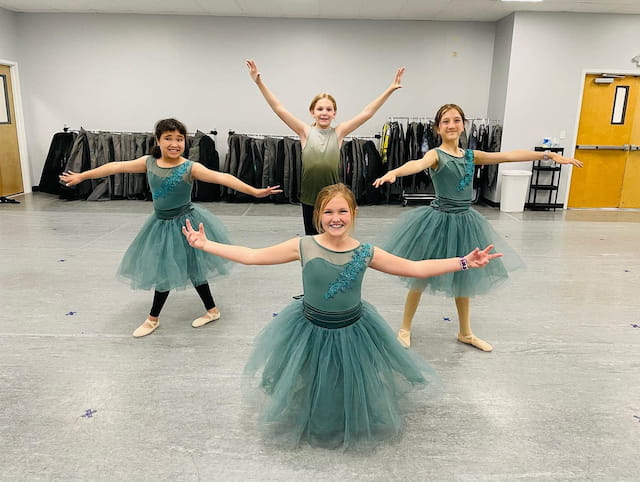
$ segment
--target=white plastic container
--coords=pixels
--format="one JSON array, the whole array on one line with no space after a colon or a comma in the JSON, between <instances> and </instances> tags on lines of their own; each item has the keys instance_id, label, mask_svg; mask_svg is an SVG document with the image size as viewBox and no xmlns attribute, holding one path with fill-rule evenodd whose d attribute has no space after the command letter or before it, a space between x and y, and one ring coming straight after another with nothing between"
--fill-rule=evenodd
<instances>
[{"instance_id":1,"label":"white plastic container","mask_svg":"<svg viewBox=\"0 0 640 482\"><path fill-rule=\"evenodd\" d=\"M521 170L505 170L502 173L501 184L500 211L507 212L523 212L529 189L531 175L531 171Z\"/></svg>"}]
</instances>

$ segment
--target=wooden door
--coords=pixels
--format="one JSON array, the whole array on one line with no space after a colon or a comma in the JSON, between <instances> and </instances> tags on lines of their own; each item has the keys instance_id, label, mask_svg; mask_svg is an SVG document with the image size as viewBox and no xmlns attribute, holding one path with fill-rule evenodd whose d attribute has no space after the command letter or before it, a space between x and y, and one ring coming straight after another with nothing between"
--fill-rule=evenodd
<instances>
[{"instance_id":1,"label":"wooden door","mask_svg":"<svg viewBox=\"0 0 640 482\"><path fill-rule=\"evenodd\" d=\"M15 114L9 66L0 65L0 196L12 195L23 192L23 184L16 126L15 119Z\"/></svg>"},{"instance_id":2,"label":"wooden door","mask_svg":"<svg viewBox=\"0 0 640 482\"><path fill-rule=\"evenodd\" d=\"M636 117L640 115L640 93L637 95L638 99L635 105L634 120L631 131L630 144L630 149L628 153L624 176L620 205L621 208L640 208L640 120ZM640 89L640 77L635 78L637 84L636 91Z\"/></svg>"},{"instance_id":3,"label":"wooden door","mask_svg":"<svg viewBox=\"0 0 640 482\"><path fill-rule=\"evenodd\" d=\"M568 207L584 208L640 208L640 152L632 150L634 144L640 144L640 121L636 120L636 115L640 113L638 106L640 99L640 78L632 76L617 77L610 83L596 83L595 79L603 77L599 75L587 75L585 81L575 156L584 162L584 168L572 170L571 183L568 202ZM624 91L624 100L620 95Z\"/></svg>"}]
</instances>

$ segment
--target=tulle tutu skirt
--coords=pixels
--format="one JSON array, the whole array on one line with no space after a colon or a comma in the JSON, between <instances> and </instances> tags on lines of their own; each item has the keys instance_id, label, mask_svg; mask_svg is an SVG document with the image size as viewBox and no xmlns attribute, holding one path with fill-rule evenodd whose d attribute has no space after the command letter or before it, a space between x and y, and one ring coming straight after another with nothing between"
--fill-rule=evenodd
<instances>
[{"instance_id":1,"label":"tulle tutu skirt","mask_svg":"<svg viewBox=\"0 0 640 482\"><path fill-rule=\"evenodd\" d=\"M295 301L282 310L256 338L255 348L245 368L245 381L253 382L251 394L257 403L261 426L267 441L278 446L293 448L304 442L323 448L349 448L370 446L400 435L403 413L413 408L407 392L428 386L428 391L420 391L421 399L439 390L439 383L431 368L412 352L403 348L386 322L372 305L364 302L361 318L349 327L328 329L314 325L303 316L302 301Z\"/></svg>"},{"instance_id":2,"label":"tulle tutu skirt","mask_svg":"<svg viewBox=\"0 0 640 482\"><path fill-rule=\"evenodd\" d=\"M492 243L496 246L494 252L502 252L504 256L493 260L483 269L472 269L424 279L401 278L411 290L423 291L428 288L432 292L439 292L454 297L469 297L487 292L507 280L510 272L524 267L524 262L500 235L496 232L485 218L476 211L472 209L457 213L441 211L428 206L413 209L403 214L381 238L377 244L383 249L396 255L413 260L437 259L464 256L477 247L482 249Z\"/></svg>"},{"instance_id":3,"label":"tulle tutu skirt","mask_svg":"<svg viewBox=\"0 0 640 482\"><path fill-rule=\"evenodd\" d=\"M200 222L203 222L208 239L230 245L229 236L222 222L210 212L193 204L190 211L171 219L161 219L154 214L149 217L125 253L117 272L118 278L129 283L133 289L168 291L174 289L183 289L191 285L197 286L217 277L228 274L230 263L226 260L190 246L180 230L188 218L196 230Z\"/></svg>"}]
</instances>

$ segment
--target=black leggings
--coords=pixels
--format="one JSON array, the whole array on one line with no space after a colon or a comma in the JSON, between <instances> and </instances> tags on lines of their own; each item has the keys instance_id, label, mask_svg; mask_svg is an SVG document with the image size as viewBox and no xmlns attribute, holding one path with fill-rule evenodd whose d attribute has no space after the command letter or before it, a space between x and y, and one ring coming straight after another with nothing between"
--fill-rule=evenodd
<instances>
[{"instance_id":1,"label":"black leggings","mask_svg":"<svg viewBox=\"0 0 640 482\"><path fill-rule=\"evenodd\" d=\"M302 204L303 217L304 222L305 234L308 235L315 235L319 234L315 227L313 222L313 218L314 206Z\"/></svg>"},{"instance_id":2,"label":"black leggings","mask_svg":"<svg viewBox=\"0 0 640 482\"><path fill-rule=\"evenodd\" d=\"M208 283L205 283L195 287L195 288L203 303L207 311L216 307L216 305L214 300ZM166 291L161 292L156 290L154 293L153 303L149 316L158 317L167 299L170 292Z\"/></svg>"}]
</instances>

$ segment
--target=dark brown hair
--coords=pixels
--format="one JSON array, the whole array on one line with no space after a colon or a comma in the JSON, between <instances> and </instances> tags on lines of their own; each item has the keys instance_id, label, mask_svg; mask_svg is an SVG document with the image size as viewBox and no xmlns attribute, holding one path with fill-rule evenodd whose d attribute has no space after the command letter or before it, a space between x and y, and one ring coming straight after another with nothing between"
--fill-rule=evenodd
<instances>
[{"instance_id":1,"label":"dark brown hair","mask_svg":"<svg viewBox=\"0 0 640 482\"><path fill-rule=\"evenodd\" d=\"M449 110L454 109L458 111L462 118L462 122L465 123L466 119L464 112L461 107L455 104L445 104L439 108L436 114L434 119L433 130L435 134L438 134L439 125L444 114Z\"/></svg>"},{"instance_id":2,"label":"dark brown hair","mask_svg":"<svg viewBox=\"0 0 640 482\"><path fill-rule=\"evenodd\" d=\"M181 134L186 138L187 134L187 130L185 125L181 122L173 118L169 118L160 120L155 124L154 131L156 142L159 140L163 133L173 131L177 131ZM158 145L156 145L152 148L151 155L157 159L161 158L161 151Z\"/></svg>"}]
</instances>

